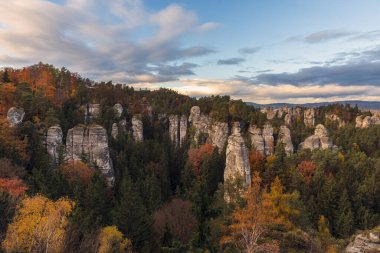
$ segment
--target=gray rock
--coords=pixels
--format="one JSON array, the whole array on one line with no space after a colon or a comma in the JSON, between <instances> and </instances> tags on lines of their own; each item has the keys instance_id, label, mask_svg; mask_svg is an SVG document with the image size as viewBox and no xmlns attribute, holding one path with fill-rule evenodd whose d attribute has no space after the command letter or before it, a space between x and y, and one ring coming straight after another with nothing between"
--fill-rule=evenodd
<instances>
[{"instance_id":1,"label":"gray rock","mask_svg":"<svg viewBox=\"0 0 380 253\"><path fill-rule=\"evenodd\" d=\"M8 122L11 127L15 126L21 123L22 122L25 115L24 109L22 108L11 107L8 111L7 114L7 118Z\"/></svg>"},{"instance_id":2,"label":"gray rock","mask_svg":"<svg viewBox=\"0 0 380 253\"><path fill-rule=\"evenodd\" d=\"M380 119L379 115L375 115L373 116L357 116L356 119L356 127L359 128L365 128L369 127L373 125L380 124Z\"/></svg>"},{"instance_id":3,"label":"gray rock","mask_svg":"<svg viewBox=\"0 0 380 253\"><path fill-rule=\"evenodd\" d=\"M273 131L273 127L268 123L266 123L263 128L263 136L264 140L265 154L266 156L273 155L274 151L274 142Z\"/></svg>"},{"instance_id":4,"label":"gray rock","mask_svg":"<svg viewBox=\"0 0 380 253\"><path fill-rule=\"evenodd\" d=\"M357 235L353 236L350 243L348 245L345 250L346 253L366 253L366 252L370 253L380 252L380 227L378 227L374 229L373 230L357 234Z\"/></svg>"},{"instance_id":5,"label":"gray rock","mask_svg":"<svg viewBox=\"0 0 380 253\"><path fill-rule=\"evenodd\" d=\"M113 123L112 127L111 134L114 140L116 140L119 133L117 132L119 132L118 129L118 125L117 123Z\"/></svg>"},{"instance_id":6,"label":"gray rock","mask_svg":"<svg viewBox=\"0 0 380 253\"><path fill-rule=\"evenodd\" d=\"M221 153L223 150L226 144L229 132L229 130L228 123L224 122L214 122L211 127L210 133L209 135L210 141L212 144L214 146L218 148L218 152Z\"/></svg>"},{"instance_id":7,"label":"gray rock","mask_svg":"<svg viewBox=\"0 0 380 253\"><path fill-rule=\"evenodd\" d=\"M325 119L328 123L328 121L333 122L337 122L339 128L344 126L346 124L340 117L335 114L327 114L325 115Z\"/></svg>"},{"instance_id":8,"label":"gray rock","mask_svg":"<svg viewBox=\"0 0 380 253\"><path fill-rule=\"evenodd\" d=\"M285 125L290 126L292 125L292 118L291 114L287 113L289 114L286 114L284 119L285 123Z\"/></svg>"},{"instance_id":9,"label":"gray rock","mask_svg":"<svg viewBox=\"0 0 380 253\"><path fill-rule=\"evenodd\" d=\"M191 125L195 130L194 139L194 140L197 146L198 144L199 138L201 134L203 134L207 136L209 133L210 128L211 124L211 118L205 115L201 114L200 109L198 106L193 106L190 112L189 121Z\"/></svg>"},{"instance_id":10,"label":"gray rock","mask_svg":"<svg viewBox=\"0 0 380 253\"><path fill-rule=\"evenodd\" d=\"M141 119L141 115L134 115L131 122L132 124L132 132L133 138L136 142L140 142L143 141L143 124Z\"/></svg>"},{"instance_id":11,"label":"gray rock","mask_svg":"<svg viewBox=\"0 0 380 253\"><path fill-rule=\"evenodd\" d=\"M187 134L188 122L187 117L186 115L182 115L180 119L179 126L179 142L180 146L182 146L186 138Z\"/></svg>"},{"instance_id":12,"label":"gray rock","mask_svg":"<svg viewBox=\"0 0 380 253\"><path fill-rule=\"evenodd\" d=\"M69 129L66 140L66 158L74 160L83 160L87 161L89 165L97 164L96 165L105 176L110 186L114 184L115 179L113 167L109 152L108 140L106 130L102 126L98 125L83 126L79 125L71 129Z\"/></svg>"},{"instance_id":13,"label":"gray rock","mask_svg":"<svg viewBox=\"0 0 380 253\"><path fill-rule=\"evenodd\" d=\"M62 144L63 134L62 130L60 126L56 125L49 128L46 135L46 142L45 140L47 151L51 159L54 163L58 162L59 153L58 155L59 148Z\"/></svg>"},{"instance_id":14,"label":"gray rock","mask_svg":"<svg viewBox=\"0 0 380 253\"><path fill-rule=\"evenodd\" d=\"M279 136L279 141L283 143L284 145L285 151L288 156L292 154L294 151L293 143L292 142L290 129L286 126L282 126L280 127Z\"/></svg>"},{"instance_id":15,"label":"gray rock","mask_svg":"<svg viewBox=\"0 0 380 253\"><path fill-rule=\"evenodd\" d=\"M172 142L175 146L178 146L179 142L179 116L177 115L169 115L169 135Z\"/></svg>"},{"instance_id":16,"label":"gray rock","mask_svg":"<svg viewBox=\"0 0 380 253\"><path fill-rule=\"evenodd\" d=\"M261 129L259 128L255 125L251 125L248 131L250 136L252 148L256 150L258 152L263 155L265 155L265 147L264 138L263 138Z\"/></svg>"},{"instance_id":17,"label":"gray rock","mask_svg":"<svg viewBox=\"0 0 380 253\"><path fill-rule=\"evenodd\" d=\"M271 107L265 107L261 109L261 112L266 114L268 120L272 120L275 116L275 114L276 114L274 109Z\"/></svg>"},{"instance_id":18,"label":"gray rock","mask_svg":"<svg viewBox=\"0 0 380 253\"><path fill-rule=\"evenodd\" d=\"M94 120L99 118L100 114L100 104L86 104L85 109L85 121L86 123L90 123Z\"/></svg>"},{"instance_id":19,"label":"gray rock","mask_svg":"<svg viewBox=\"0 0 380 253\"><path fill-rule=\"evenodd\" d=\"M312 150L317 149L323 149L321 150L328 149L332 149L333 147L332 141L329 137L327 129L321 124L318 124L315 129L314 135L307 137L304 142L300 144L300 148L303 149L308 149Z\"/></svg>"},{"instance_id":20,"label":"gray rock","mask_svg":"<svg viewBox=\"0 0 380 253\"><path fill-rule=\"evenodd\" d=\"M123 106L120 104L118 103L114 105L113 108L115 112L115 116L118 118L120 118L123 112Z\"/></svg>"},{"instance_id":21,"label":"gray rock","mask_svg":"<svg viewBox=\"0 0 380 253\"><path fill-rule=\"evenodd\" d=\"M313 128L315 124L315 112L314 108L309 108L304 111L304 123L306 127Z\"/></svg>"},{"instance_id":22,"label":"gray rock","mask_svg":"<svg viewBox=\"0 0 380 253\"><path fill-rule=\"evenodd\" d=\"M240 176L243 180L243 185L246 187L250 185L251 179L250 165L249 164L248 149L245 144L245 142L240 132L239 131L240 127L238 122L234 122L233 132L228 138L228 142L226 152L226 165L224 173L224 181L233 179Z\"/></svg>"}]
</instances>

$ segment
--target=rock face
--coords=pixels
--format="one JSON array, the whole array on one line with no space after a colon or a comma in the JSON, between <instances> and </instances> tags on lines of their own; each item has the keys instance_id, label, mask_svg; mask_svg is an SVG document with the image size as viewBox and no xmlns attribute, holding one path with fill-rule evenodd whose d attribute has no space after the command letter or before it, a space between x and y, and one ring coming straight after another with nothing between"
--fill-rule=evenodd
<instances>
[{"instance_id":1,"label":"rock face","mask_svg":"<svg viewBox=\"0 0 380 253\"><path fill-rule=\"evenodd\" d=\"M293 143L292 142L290 129L286 126L282 126L280 127L279 136L279 141L283 143L284 145L285 151L288 156L292 154L294 151Z\"/></svg>"},{"instance_id":2,"label":"rock face","mask_svg":"<svg viewBox=\"0 0 380 253\"><path fill-rule=\"evenodd\" d=\"M58 161L59 154L58 154L59 149L58 149L62 144L63 133L61 127L57 125L58 126L53 126L48 129L46 136L46 145L47 151L51 158L54 163L57 163Z\"/></svg>"},{"instance_id":3,"label":"rock face","mask_svg":"<svg viewBox=\"0 0 380 253\"><path fill-rule=\"evenodd\" d=\"M223 151L223 147L224 149L228 137L229 131L228 123L224 122L214 122L211 127L209 138L213 146L214 146L218 148L218 152L220 153Z\"/></svg>"},{"instance_id":4,"label":"rock face","mask_svg":"<svg viewBox=\"0 0 380 253\"><path fill-rule=\"evenodd\" d=\"M378 227L366 233L361 233L353 237L352 241L348 245L345 250L346 253L360 253L371 252L375 253L376 252L380 252L380 227Z\"/></svg>"},{"instance_id":5,"label":"rock face","mask_svg":"<svg viewBox=\"0 0 380 253\"><path fill-rule=\"evenodd\" d=\"M377 115L373 116L357 116L356 119L356 127L359 128L366 128L372 125L380 124L380 117Z\"/></svg>"},{"instance_id":6,"label":"rock face","mask_svg":"<svg viewBox=\"0 0 380 253\"><path fill-rule=\"evenodd\" d=\"M86 104L85 111L85 122L88 123L95 119L99 118L100 114L100 104Z\"/></svg>"},{"instance_id":7,"label":"rock face","mask_svg":"<svg viewBox=\"0 0 380 253\"><path fill-rule=\"evenodd\" d=\"M286 127L287 126L291 126L292 124L292 118L291 114L287 113L289 114L286 114L284 119Z\"/></svg>"},{"instance_id":8,"label":"rock face","mask_svg":"<svg viewBox=\"0 0 380 253\"><path fill-rule=\"evenodd\" d=\"M179 119L178 115L170 115L169 118L169 135L172 142L176 146L178 146L179 142Z\"/></svg>"},{"instance_id":9,"label":"rock face","mask_svg":"<svg viewBox=\"0 0 380 253\"><path fill-rule=\"evenodd\" d=\"M250 135L251 142L252 148L253 148L258 152L263 155L265 155L265 147L264 138L263 138L261 129L259 128L255 125L251 125L248 130Z\"/></svg>"},{"instance_id":10,"label":"rock face","mask_svg":"<svg viewBox=\"0 0 380 253\"><path fill-rule=\"evenodd\" d=\"M132 124L132 132L133 138L136 142L140 142L143 141L143 124L140 115L134 115L132 118L131 122Z\"/></svg>"},{"instance_id":11,"label":"rock face","mask_svg":"<svg viewBox=\"0 0 380 253\"><path fill-rule=\"evenodd\" d=\"M113 108L115 112L115 116L118 118L120 118L123 112L123 108L121 104L118 103L114 105Z\"/></svg>"},{"instance_id":12,"label":"rock face","mask_svg":"<svg viewBox=\"0 0 380 253\"><path fill-rule=\"evenodd\" d=\"M25 115L24 109L22 108L11 107L8 111L7 114L7 118L8 122L11 127L15 126L21 123Z\"/></svg>"},{"instance_id":13,"label":"rock face","mask_svg":"<svg viewBox=\"0 0 380 253\"><path fill-rule=\"evenodd\" d=\"M111 134L113 138L114 139L116 140L119 133L117 132L119 132L118 129L118 125L117 123L113 123L112 127Z\"/></svg>"},{"instance_id":14,"label":"rock face","mask_svg":"<svg viewBox=\"0 0 380 253\"><path fill-rule=\"evenodd\" d=\"M246 188L246 186L250 185L251 179L250 167L249 162L248 153L248 149L245 144L244 140L241 134L240 124L238 122L234 122L231 136L228 137L228 142L226 152L226 165L224 173L224 180L232 179L238 176L243 179L243 184Z\"/></svg>"},{"instance_id":15,"label":"rock face","mask_svg":"<svg viewBox=\"0 0 380 253\"><path fill-rule=\"evenodd\" d=\"M261 109L261 112L266 114L268 120L272 120L275 116L276 113L273 107L265 107Z\"/></svg>"},{"instance_id":16,"label":"rock face","mask_svg":"<svg viewBox=\"0 0 380 253\"><path fill-rule=\"evenodd\" d=\"M337 122L338 124L338 126L339 128L344 126L345 124L345 123L340 117L335 114L326 114L325 117L326 121L330 121Z\"/></svg>"},{"instance_id":17,"label":"rock face","mask_svg":"<svg viewBox=\"0 0 380 253\"><path fill-rule=\"evenodd\" d=\"M187 133L188 123L187 117L186 115L182 115L180 119L179 126L179 139L180 147L183 144L186 138Z\"/></svg>"},{"instance_id":18,"label":"rock face","mask_svg":"<svg viewBox=\"0 0 380 253\"><path fill-rule=\"evenodd\" d=\"M320 149L324 150L325 149L329 149L333 147L332 141L329 138L327 129L321 124L318 124L313 135L307 138L306 138L304 142L300 144L300 148L304 149L308 149L312 150L316 149Z\"/></svg>"},{"instance_id":19,"label":"rock face","mask_svg":"<svg viewBox=\"0 0 380 253\"><path fill-rule=\"evenodd\" d=\"M304 111L304 123L306 127L313 128L315 124L315 112L314 108L309 108Z\"/></svg>"},{"instance_id":20,"label":"rock face","mask_svg":"<svg viewBox=\"0 0 380 253\"><path fill-rule=\"evenodd\" d=\"M190 111L189 122L190 122L192 127L194 127L195 131L194 137L194 141L198 144L199 138L201 134L205 134L208 135L210 126L211 125L211 121L210 117L201 114L200 109L198 106L193 106Z\"/></svg>"},{"instance_id":21,"label":"rock face","mask_svg":"<svg viewBox=\"0 0 380 253\"><path fill-rule=\"evenodd\" d=\"M100 171L104 174L107 180L109 185L113 185L115 180L113 168L112 163L109 152L108 140L106 130L102 126L98 125L93 125L89 126L77 126L71 129L69 129L66 140L66 159L81 160L85 159L90 165L95 164L99 167Z\"/></svg>"},{"instance_id":22,"label":"rock face","mask_svg":"<svg viewBox=\"0 0 380 253\"><path fill-rule=\"evenodd\" d=\"M264 139L265 155L270 156L268 155L273 155L274 151L274 142L273 131L273 127L268 123L264 125L263 130L263 134L262 134Z\"/></svg>"}]
</instances>

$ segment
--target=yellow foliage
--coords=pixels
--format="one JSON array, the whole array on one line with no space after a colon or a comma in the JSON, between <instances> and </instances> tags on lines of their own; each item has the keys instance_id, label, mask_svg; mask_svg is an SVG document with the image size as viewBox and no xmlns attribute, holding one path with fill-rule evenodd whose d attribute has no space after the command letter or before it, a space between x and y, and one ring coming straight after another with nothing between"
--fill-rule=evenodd
<instances>
[{"instance_id":1,"label":"yellow foliage","mask_svg":"<svg viewBox=\"0 0 380 253\"><path fill-rule=\"evenodd\" d=\"M62 198L56 201L55 202L41 195L38 195L33 197L24 199L18 209L15 218L8 228L5 239L3 242L2 247L5 252L42 252L57 253L62 252L62 250L66 229L68 222L68 217L76 204L74 202L66 198Z\"/></svg>"},{"instance_id":2,"label":"yellow foliage","mask_svg":"<svg viewBox=\"0 0 380 253\"><path fill-rule=\"evenodd\" d=\"M118 230L116 226L108 226L101 229L99 236L99 240L100 244L99 248L97 252L100 253L114 253L112 252L128 253L132 252L132 245L131 241L127 238L123 239L123 234Z\"/></svg>"}]
</instances>

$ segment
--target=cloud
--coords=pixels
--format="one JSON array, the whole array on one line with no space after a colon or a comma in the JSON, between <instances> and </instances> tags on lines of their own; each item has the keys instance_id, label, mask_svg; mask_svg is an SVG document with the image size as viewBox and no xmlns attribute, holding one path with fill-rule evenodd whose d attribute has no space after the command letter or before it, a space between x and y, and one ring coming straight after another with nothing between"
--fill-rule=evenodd
<instances>
[{"instance_id":1,"label":"cloud","mask_svg":"<svg viewBox=\"0 0 380 253\"><path fill-rule=\"evenodd\" d=\"M237 58L239 57L235 58L223 59L218 60L217 65L238 65L246 60L243 58Z\"/></svg>"},{"instance_id":2,"label":"cloud","mask_svg":"<svg viewBox=\"0 0 380 253\"><path fill-rule=\"evenodd\" d=\"M261 48L259 47L253 47L251 48L243 48L239 49L239 53L244 54L254 54L258 52Z\"/></svg>"},{"instance_id":3,"label":"cloud","mask_svg":"<svg viewBox=\"0 0 380 253\"><path fill-rule=\"evenodd\" d=\"M45 0L14 0L10 2L0 1L0 8L3 12L0 16L0 61L3 66L13 66L17 67L41 61L60 66L65 66L86 76L99 80L104 79L108 80L114 78L119 81L131 83L143 80L160 81L178 80L181 76L193 75L195 66L185 61L191 58L202 56L216 51L201 45L184 47L181 42L182 38L192 33L196 35L201 29L204 33L217 25L214 23L200 23L196 13L185 9L179 5L173 4L157 11L147 10L141 0L69 0L56 3Z\"/></svg>"},{"instance_id":4,"label":"cloud","mask_svg":"<svg viewBox=\"0 0 380 253\"><path fill-rule=\"evenodd\" d=\"M214 22L208 22L206 23L205 23L199 26L199 28L198 28L200 32L205 32L213 30L219 27L219 24Z\"/></svg>"},{"instance_id":5,"label":"cloud","mask_svg":"<svg viewBox=\"0 0 380 253\"><path fill-rule=\"evenodd\" d=\"M309 34L310 35L302 36L298 35L290 37L284 41L288 42L303 42L312 44L317 43L327 42L328 41L346 37L352 36L359 33L337 29L330 29L328 30L324 30Z\"/></svg>"}]
</instances>

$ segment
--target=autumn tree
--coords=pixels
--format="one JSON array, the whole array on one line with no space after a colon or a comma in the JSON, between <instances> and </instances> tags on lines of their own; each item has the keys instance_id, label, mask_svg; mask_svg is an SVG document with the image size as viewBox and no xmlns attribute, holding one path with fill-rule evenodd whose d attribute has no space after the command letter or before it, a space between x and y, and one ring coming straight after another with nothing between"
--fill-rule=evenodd
<instances>
[{"instance_id":1,"label":"autumn tree","mask_svg":"<svg viewBox=\"0 0 380 253\"><path fill-rule=\"evenodd\" d=\"M312 178L316 169L316 166L314 162L310 161L302 161L297 167L300 173L301 173L306 184L310 184Z\"/></svg>"},{"instance_id":2,"label":"autumn tree","mask_svg":"<svg viewBox=\"0 0 380 253\"><path fill-rule=\"evenodd\" d=\"M68 218L74 207L75 203L65 197L54 202L41 195L38 195L34 197L24 199L18 209L15 218L9 226L2 247L5 252L50 252L55 253L62 252L62 250L66 229L68 222Z\"/></svg>"},{"instance_id":3,"label":"autumn tree","mask_svg":"<svg viewBox=\"0 0 380 253\"><path fill-rule=\"evenodd\" d=\"M16 177L14 178L0 178L0 190L2 190L8 192L11 196L16 197L23 195L28 188L22 180Z\"/></svg>"},{"instance_id":4,"label":"autumn tree","mask_svg":"<svg viewBox=\"0 0 380 253\"><path fill-rule=\"evenodd\" d=\"M210 144L205 144L197 148L193 148L189 149L188 154L189 158L188 160L191 166L193 173L199 181L202 174L201 166L206 156L211 156L213 153L214 147Z\"/></svg>"},{"instance_id":5,"label":"autumn tree","mask_svg":"<svg viewBox=\"0 0 380 253\"><path fill-rule=\"evenodd\" d=\"M127 238L124 238L124 235L120 232L116 226L108 226L101 229L98 237L99 247L97 251L97 253L132 253L132 245L131 241Z\"/></svg>"},{"instance_id":6,"label":"autumn tree","mask_svg":"<svg viewBox=\"0 0 380 253\"><path fill-rule=\"evenodd\" d=\"M84 186L88 185L91 179L91 178L94 174L95 170L83 162L79 160L70 160L58 168L62 171L62 172L68 182L73 183L76 179L80 179Z\"/></svg>"}]
</instances>

